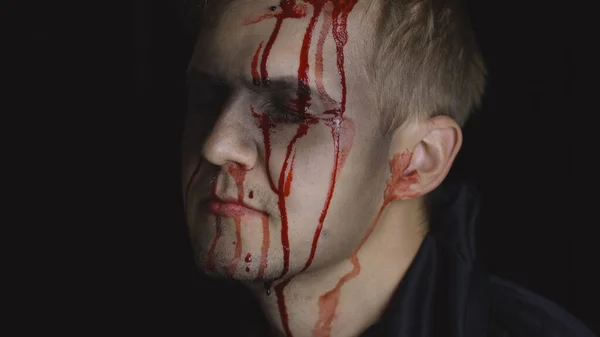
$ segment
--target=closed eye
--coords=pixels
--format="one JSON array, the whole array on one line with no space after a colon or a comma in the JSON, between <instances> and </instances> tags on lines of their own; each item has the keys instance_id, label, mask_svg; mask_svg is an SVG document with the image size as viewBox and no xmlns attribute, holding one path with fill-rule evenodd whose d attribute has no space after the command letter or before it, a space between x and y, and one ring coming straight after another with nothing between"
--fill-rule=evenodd
<instances>
[{"instance_id":1,"label":"closed eye","mask_svg":"<svg viewBox=\"0 0 600 337\"><path fill-rule=\"evenodd\" d=\"M296 124L305 122L311 119L310 115L306 113L302 113L293 109L289 107L281 107L276 105L271 102L266 102L260 106L260 111L267 115L272 122L278 124Z\"/></svg>"}]
</instances>

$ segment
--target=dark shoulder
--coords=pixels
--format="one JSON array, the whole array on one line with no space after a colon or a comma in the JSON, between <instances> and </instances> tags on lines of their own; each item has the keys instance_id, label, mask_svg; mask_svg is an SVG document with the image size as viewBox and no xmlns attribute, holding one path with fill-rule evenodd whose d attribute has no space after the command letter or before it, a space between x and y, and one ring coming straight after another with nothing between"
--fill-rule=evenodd
<instances>
[{"instance_id":1,"label":"dark shoulder","mask_svg":"<svg viewBox=\"0 0 600 337\"><path fill-rule=\"evenodd\" d=\"M493 304L492 333L489 337L598 337L579 320L556 304L513 283L494 276L490 277Z\"/></svg>"}]
</instances>

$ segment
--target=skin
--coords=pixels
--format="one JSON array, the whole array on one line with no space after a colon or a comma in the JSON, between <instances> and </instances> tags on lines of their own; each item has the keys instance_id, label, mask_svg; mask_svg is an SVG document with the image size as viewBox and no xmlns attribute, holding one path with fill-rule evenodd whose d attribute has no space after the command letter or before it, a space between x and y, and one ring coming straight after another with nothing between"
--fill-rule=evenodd
<instances>
[{"instance_id":1,"label":"skin","mask_svg":"<svg viewBox=\"0 0 600 337\"><path fill-rule=\"evenodd\" d=\"M462 143L461 127L445 116L408 121L389 135L382 135L374 92L368 88L364 50L370 40L378 7L376 2L357 2L348 18L348 41L343 50L346 94L346 107L342 116L335 117L341 152L347 155L342 165L337 159L331 124L322 113L340 105L343 85L336 59L336 46L330 32L323 46L323 81L316 79L317 39L332 6L326 6L315 27L309 53L309 84L313 86L311 104L307 112L315 118L302 137L293 143L293 159L286 160L288 149L300 125L293 117L269 112L269 103L284 111L296 94L300 51L313 8L306 3L306 17L284 20L270 52L267 65L271 86L252 84L253 59L259 47L264 48L276 24L274 18L248 24L271 11L274 1L233 1L220 9L222 15L217 24L201 33L190 66L190 76L192 104L186 123L183 144L183 186L188 225L197 260L201 268L214 277L231 278L243 283L255 294L273 328L274 336L355 336L370 326L382 312L418 250L427 224L422 211L423 197L444 179ZM242 202L256 210L228 216L218 215L207 206L214 197ZM280 196L271 186L281 193L279 184L283 167L285 185L289 185L289 194L284 197L289 243L289 265L285 266L282 230L283 225ZM307 263L332 182L332 172L336 172L335 184L312 261L307 268ZM268 147L260 123L261 117L272 121ZM274 88L281 78L292 78L290 93ZM266 295L265 283L281 291ZM282 320L282 302L288 319ZM319 95L318 82L321 86L326 95Z\"/></svg>"}]
</instances>

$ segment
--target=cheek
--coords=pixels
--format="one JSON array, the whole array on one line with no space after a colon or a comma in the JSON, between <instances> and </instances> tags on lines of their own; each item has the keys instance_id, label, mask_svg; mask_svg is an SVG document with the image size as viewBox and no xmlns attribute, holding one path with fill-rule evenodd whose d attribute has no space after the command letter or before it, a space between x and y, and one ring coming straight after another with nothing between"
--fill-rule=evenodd
<instances>
[{"instance_id":1,"label":"cheek","mask_svg":"<svg viewBox=\"0 0 600 337\"><path fill-rule=\"evenodd\" d=\"M304 130L299 130L299 127L290 125L283 128L274 128L271 137L272 151L268 165L270 175L277 187L284 182L284 192L287 197L292 198L299 196L311 196L326 190L329 177L334 166L334 148L330 128L321 123L310 125Z\"/></svg>"},{"instance_id":2,"label":"cheek","mask_svg":"<svg viewBox=\"0 0 600 337\"><path fill-rule=\"evenodd\" d=\"M330 187L332 185L333 173L335 166L334 146L331 143L327 144L321 144L301 149L297 152L293 173L293 179L291 185L289 205L305 215L310 215L313 222L318 220L313 218L315 214L320 215L324 207L327 200Z\"/></svg>"},{"instance_id":3,"label":"cheek","mask_svg":"<svg viewBox=\"0 0 600 337\"><path fill-rule=\"evenodd\" d=\"M301 241L311 240L318 225L326 203L332 181L333 171L335 167L335 154L334 145L331 135L331 129L326 125L319 123L310 126L305 135L294 140L296 127L291 127L287 130L277 130L273 136L273 151L269 165L269 173L276 187L283 186L283 192L285 196L285 208L288 216L291 245L296 239Z\"/></svg>"},{"instance_id":4,"label":"cheek","mask_svg":"<svg viewBox=\"0 0 600 337\"><path fill-rule=\"evenodd\" d=\"M387 148L377 141L368 126L364 128L354 127L354 122L351 127L346 123L345 131L341 133L340 142L339 170L336 177L335 188L323 229L330 229L329 239L323 239L336 245L340 244L348 246L358 242L381 205L382 195L387 177ZM365 125L359 120L357 124Z\"/></svg>"}]
</instances>

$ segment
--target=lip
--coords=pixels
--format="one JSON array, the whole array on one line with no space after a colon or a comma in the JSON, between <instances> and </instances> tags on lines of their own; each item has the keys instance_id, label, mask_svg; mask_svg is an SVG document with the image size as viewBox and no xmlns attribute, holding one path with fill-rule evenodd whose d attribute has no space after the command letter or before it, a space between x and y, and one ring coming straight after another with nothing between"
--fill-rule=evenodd
<instances>
[{"instance_id":1,"label":"lip","mask_svg":"<svg viewBox=\"0 0 600 337\"><path fill-rule=\"evenodd\" d=\"M265 215L265 213L237 200L229 200L213 199L208 202L208 206L209 212L215 215L227 217L233 217L247 215Z\"/></svg>"}]
</instances>

